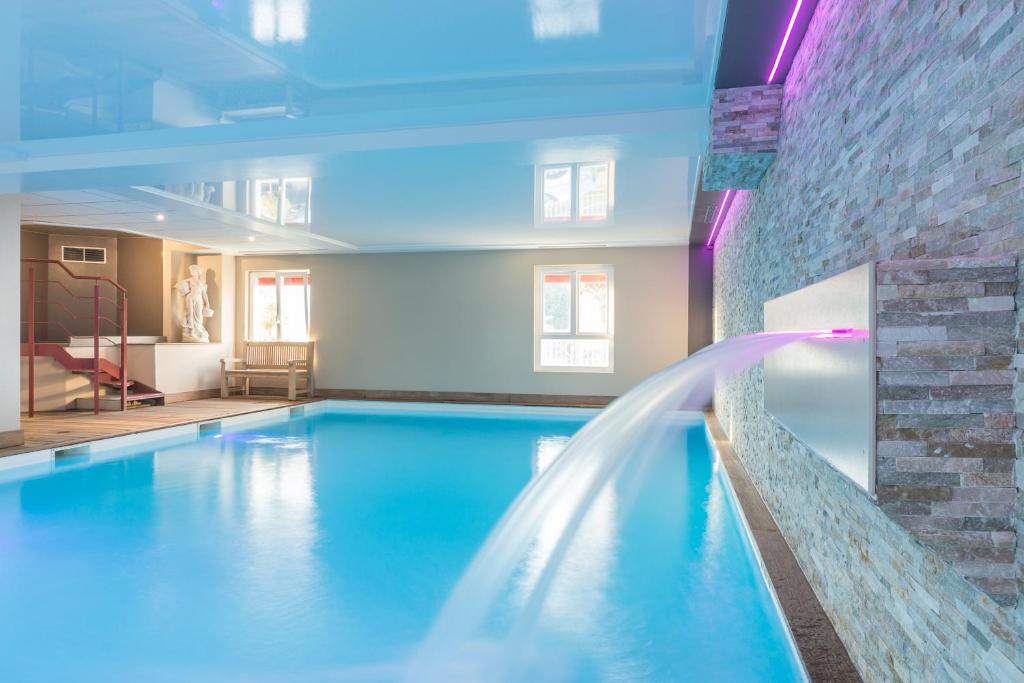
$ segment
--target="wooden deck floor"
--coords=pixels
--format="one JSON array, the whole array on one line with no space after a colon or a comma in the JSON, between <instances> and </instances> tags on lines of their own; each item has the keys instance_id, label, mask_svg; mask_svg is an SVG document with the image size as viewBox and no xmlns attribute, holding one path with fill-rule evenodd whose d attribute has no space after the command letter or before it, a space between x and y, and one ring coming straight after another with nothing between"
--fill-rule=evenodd
<instances>
[{"instance_id":1,"label":"wooden deck floor","mask_svg":"<svg viewBox=\"0 0 1024 683\"><path fill-rule=\"evenodd\" d=\"M78 444L99 439L143 432L151 430L267 410L280 407L298 405L305 401L289 401L274 397L265 398L203 399L178 402L170 405L134 409L124 412L102 412L96 415L91 412L74 411L39 413L33 418L22 415L21 425L26 441L22 446L0 449L0 457Z\"/></svg>"}]
</instances>

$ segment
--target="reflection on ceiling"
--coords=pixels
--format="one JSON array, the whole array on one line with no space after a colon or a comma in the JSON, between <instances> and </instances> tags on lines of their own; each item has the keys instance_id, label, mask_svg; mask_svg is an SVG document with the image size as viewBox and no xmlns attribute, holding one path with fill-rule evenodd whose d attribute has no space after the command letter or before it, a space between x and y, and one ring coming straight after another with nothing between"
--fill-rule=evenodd
<instances>
[{"instance_id":1,"label":"reflection on ceiling","mask_svg":"<svg viewBox=\"0 0 1024 683\"><path fill-rule=\"evenodd\" d=\"M532 0L532 17L533 35L538 41L552 39L567 38L600 34L600 0Z\"/></svg>"},{"instance_id":2,"label":"reflection on ceiling","mask_svg":"<svg viewBox=\"0 0 1024 683\"><path fill-rule=\"evenodd\" d=\"M24 5L19 41L0 42L0 58L20 61L21 68L0 72L0 88L21 94L0 103L21 113L17 139L0 140L0 192L23 192L26 220L63 225L106 226L241 251L316 251L503 248L605 244L674 244L687 242L697 162L707 143L707 115L724 20L724 0L646 0L640 4L610 0L345 0L103 0L35 0ZM540 163L615 161L618 189L614 225L542 231L534 227L534 166ZM234 207L213 206L152 188L205 182L238 182L289 177L313 177L312 222L303 228L271 224ZM92 201L63 200L61 192L91 192Z\"/></svg>"}]
</instances>

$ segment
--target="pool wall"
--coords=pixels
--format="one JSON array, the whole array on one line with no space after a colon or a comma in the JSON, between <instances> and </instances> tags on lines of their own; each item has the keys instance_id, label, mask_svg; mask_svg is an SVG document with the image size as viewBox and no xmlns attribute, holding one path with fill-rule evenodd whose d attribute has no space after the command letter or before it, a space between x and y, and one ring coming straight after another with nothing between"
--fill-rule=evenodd
<instances>
[{"instance_id":1,"label":"pool wall","mask_svg":"<svg viewBox=\"0 0 1024 683\"><path fill-rule=\"evenodd\" d=\"M1024 14L1016 2L907 3L896 0L821 0L786 82L778 157L755 191L738 193L715 246L715 338L763 330L763 302L864 263L878 261L890 301L879 312L879 484L887 487L876 500L858 489L775 423L763 411L763 371L757 367L724 387L716 396L716 412L863 677L870 681L1024 681L1024 608L1020 603L1024 504L1019 493L1024 390L1019 352L1024 314L1020 257L1024 248L1024 191L1020 165L1024 152ZM937 358L919 353L931 342Z\"/></svg>"}]
</instances>

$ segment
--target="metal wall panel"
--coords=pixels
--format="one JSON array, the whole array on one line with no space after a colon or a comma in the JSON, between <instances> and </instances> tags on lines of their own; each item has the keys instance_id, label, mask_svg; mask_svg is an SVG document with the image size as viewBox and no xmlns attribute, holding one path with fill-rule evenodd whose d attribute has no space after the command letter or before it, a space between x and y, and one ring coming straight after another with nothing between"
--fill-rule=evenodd
<instances>
[{"instance_id":1,"label":"metal wall panel","mask_svg":"<svg viewBox=\"0 0 1024 683\"><path fill-rule=\"evenodd\" d=\"M766 356L764 367L765 408L776 421L848 478L873 495L875 479L874 263L870 263L764 303L764 331L826 330L848 328L868 331L848 339L833 339L798 342Z\"/></svg>"}]
</instances>

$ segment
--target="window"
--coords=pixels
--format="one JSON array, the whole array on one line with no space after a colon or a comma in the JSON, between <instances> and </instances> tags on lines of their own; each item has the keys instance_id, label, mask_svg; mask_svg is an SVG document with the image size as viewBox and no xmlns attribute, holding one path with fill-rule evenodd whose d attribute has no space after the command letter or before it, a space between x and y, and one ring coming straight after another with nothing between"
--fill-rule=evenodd
<instances>
[{"instance_id":1,"label":"window","mask_svg":"<svg viewBox=\"0 0 1024 683\"><path fill-rule=\"evenodd\" d=\"M249 214L259 219L283 225L305 225L311 222L310 208L311 190L311 180L308 176L298 178L283 178L261 179L250 181L249 188Z\"/></svg>"},{"instance_id":2,"label":"window","mask_svg":"<svg viewBox=\"0 0 1024 683\"><path fill-rule=\"evenodd\" d=\"M538 372L613 372L613 302L614 296L612 267L603 265L581 265L577 266L535 266L535 329L534 370Z\"/></svg>"},{"instance_id":3,"label":"window","mask_svg":"<svg viewBox=\"0 0 1024 683\"><path fill-rule=\"evenodd\" d=\"M604 223L612 221L614 201L614 162L608 161L554 165L537 167L536 178L536 224L548 226L578 226Z\"/></svg>"},{"instance_id":4,"label":"window","mask_svg":"<svg viewBox=\"0 0 1024 683\"><path fill-rule=\"evenodd\" d=\"M252 341L306 341L309 336L309 274L305 271L286 271L282 272L249 272L247 340Z\"/></svg>"}]
</instances>

